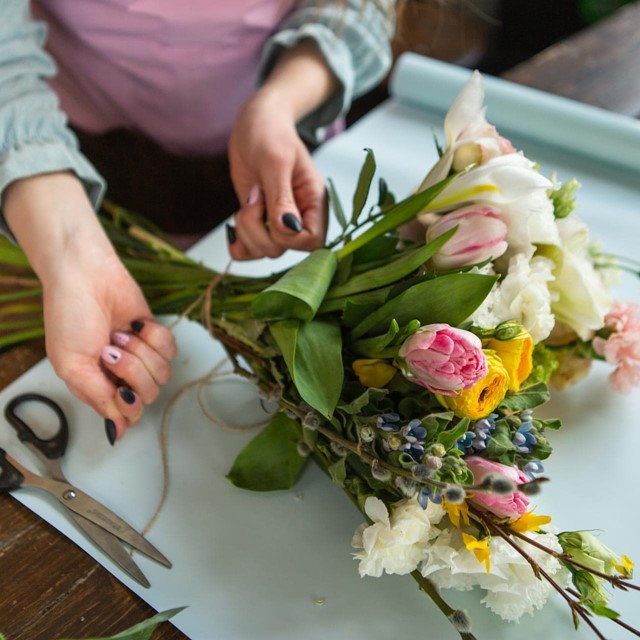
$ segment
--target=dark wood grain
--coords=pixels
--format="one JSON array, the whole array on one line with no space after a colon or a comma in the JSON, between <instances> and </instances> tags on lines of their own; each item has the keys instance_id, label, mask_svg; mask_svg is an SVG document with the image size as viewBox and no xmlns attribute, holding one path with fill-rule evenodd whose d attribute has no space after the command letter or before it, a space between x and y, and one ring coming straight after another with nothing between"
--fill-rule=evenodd
<instances>
[{"instance_id":1,"label":"dark wood grain","mask_svg":"<svg viewBox=\"0 0 640 640\"><path fill-rule=\"evenodd\" d=\"M640 1L622 7L610 17L541 52L530 59L514 67L502 75L506 79L577 100L602 108L635 117L640 117Z\"/></svg>"},{"instance_id":2,"label":"dark wood grain","mask_svg":"<svg viewBox=\"0 0 640 640\"><path fill-rule=\"evenodd\" d=\"M0 630L10 640L55 640L62 637L76 638L114 634L153 615L154 611L69 540L9 496L0 495ZM621 9L612 17L550 48L503 74L507 79L628 115L640 116L640 74L637 69L640 56L640 1ZM37 341L0 354L0 390L44 356L43 341ZM185 640L186 636L169 624L162 624L153 636L154 640ZM475 44L482 35L474 31L466 31L468 38L461 49L451 53L449 59L460 57L460 51L475 53ZM448 57L432 51L429 55L443 59ZM418 51L422 45L412 45L404 46Z\"/></svg>"},{"instance_id":3,"label":"dark wood grain","mask_svg":"<svg viewBox=\"0 0 640 640\"><path fill-rule=\"evenodd\" d=\"M5 634L6 640L55 640L59 638L77 638L113 635L154 615L155 611L76 545L9 495L0 494L0 632ZM43 341L39 340L10 349L0 355L0 391L45 356ZM154 640L186 640L186 636L168 622L161 625L153 636Z\"/></svg>"}]
</instances>

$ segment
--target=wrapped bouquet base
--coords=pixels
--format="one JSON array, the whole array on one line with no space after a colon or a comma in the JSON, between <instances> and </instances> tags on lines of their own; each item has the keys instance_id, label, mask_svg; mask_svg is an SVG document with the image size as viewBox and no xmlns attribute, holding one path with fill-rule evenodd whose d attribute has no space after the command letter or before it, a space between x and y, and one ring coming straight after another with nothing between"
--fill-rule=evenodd
<instances>
[{"instance_id":1,"label":"wrapped bouquet base","mask_svg":"<svg viewBox=\"0 0 640 640\"><path fill-rule=\"evenodd\" d=\"M475 74L447 115L440 159L411 196L397 202L383 180L375 181L375 157L367 152L348 212L332 192L332 205L342 231L325 247L285 272L256 278L217 273L183 255L165 242L157 231L116 207L104 226L156 313L185 315L203 324L224 346L236 372L252 381L281 409L236 459L227 477L240 488L262 491L290 488L309 459L313 458L363 513L363 523L353 536L354 556L361 576L411 575L450 620L461 637L473 638L467 614L447 605L445 589L480 588L484 604L504 619L514 620L543 606L553 591L565 600L577 622L590 626L597 637L605 637L594 622L599 615L625 626L608 604L607 587L631 589L632 561L622 552L612 551L593 533L556 531L551 514L537 513L534 495L545 487L544 462L552 452L546 432L561 427L558 420L537 418L535 409L549 398L549 384L567 385L586 373L593 358L611 362L614 386L623 392L638 382L640 329L637 307L612 300L607 285L615 266L610 257L592 249L586 227L573 212L576 183L558 184L497 133L484 118L481 78ZM38 333L38 288L17 248L5 244L1 252L16 291L3 299L7 341Z\"/></svg>"}]
</instances>

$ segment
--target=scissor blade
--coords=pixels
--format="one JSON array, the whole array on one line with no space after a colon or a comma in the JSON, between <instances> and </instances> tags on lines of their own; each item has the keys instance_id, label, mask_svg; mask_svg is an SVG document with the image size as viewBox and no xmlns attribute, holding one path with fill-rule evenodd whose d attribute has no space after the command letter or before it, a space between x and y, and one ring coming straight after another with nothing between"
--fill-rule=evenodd
<instances>
[{"instance_id":1,"label":"scissor blade","mask_svg":"<svg viewBox=\"0 0 640 640\"><path fill-rule=\"evenodd\" d=\"M122 545L119 539L112 534L77 513L70 511L69 514L74 520L85 532L93 542L107 554L110 558L136 581L146 588L150 587L150 583L138 566L133 560L131 556Z\"/></svg>"},{"instance_id":2,"label":"scissor blade","mask_svg":"<svg viewBox=\"0 0 640 640\"><path fill-rule=\"evenodd\" d=\"M7 456L7 458L24 476L23 486L30 486L43 489L58 499L67 509L80 515L161 564L169 568L173 565L165 556L125 521L106 507L79 489L67 483L38 476Z\"/></svg>"}]
</instances>

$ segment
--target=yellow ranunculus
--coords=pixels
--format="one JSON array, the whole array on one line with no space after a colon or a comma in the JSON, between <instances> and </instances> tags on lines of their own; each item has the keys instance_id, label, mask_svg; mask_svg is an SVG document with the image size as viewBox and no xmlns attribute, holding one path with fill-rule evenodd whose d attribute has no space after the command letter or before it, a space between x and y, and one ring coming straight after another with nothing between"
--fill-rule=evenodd
<instances>
[{"instance_id":1,"label":"yellow ranunculus","mask_svg":"<svg viewBox=\"0 0 640 640\"><path fill-rule=\"evenodd\" d=\"M489 349L494 350L502 362L509 375L510 380L508 390L512 392L517 392L524 381L530 375L533 365L533 340L531 336L527 331L523 331L520 335L508 340L500 340L493 338L489 339L485 346Z\"/></svg>"},{"instance_id":2,"label":"yellow ranunculus","mask_svg":"<svg viewBox=\"0 0 640 640\"><path fill-rule=\"evenodd\" d=\"M371 388L384 388L391 380L397 371L397 369L384 360L376 359L359 359L352 362L353 369L361 384L366 387Z\"/></svg>"},{"instance_id":3,"label":"yellow ranunculus","mask_svg":"<svg viewBox=\"0 0 640 640\"><path fill-rule=\"evenodd\" d=\"M510 377L501 360L492 350L483 350L487 358L488 372L486 376L469 389L461 392L455 396L447 396L435 395L442 406L452 411L457 416L462 418L467 417L473 420L482 418L490 414L502 401L507 393Z\"/></svg>"}]
</instances>

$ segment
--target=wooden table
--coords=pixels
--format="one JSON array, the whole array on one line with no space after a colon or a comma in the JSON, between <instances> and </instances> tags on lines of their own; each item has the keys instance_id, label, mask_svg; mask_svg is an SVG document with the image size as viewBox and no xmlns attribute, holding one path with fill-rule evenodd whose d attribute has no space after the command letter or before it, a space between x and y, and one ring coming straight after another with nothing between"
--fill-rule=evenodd
<instances>
[{"instance_id":1,"label":"wooden table","mask_svg":"<svg viewBox=\"0 0 640 640\"><path fill-rule=\"evenodd\" d=\"M102 567L65 537L9 496L0 495L0 629L8 640L55 640L61 637L78 637L112 635L153 615L153 610ZM550 48L505 73L507 79L633 116L640 116L640 77L636 63L640 56L640 1L621 9L610 18ZM0 355L0 390L45 356L42 340L17 347ZM154 640L183 640L187 637L170 624L164 624L155 632Z\"/></svg>"}]
</instances>

